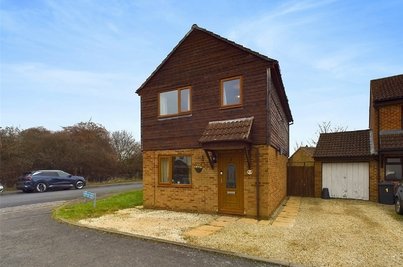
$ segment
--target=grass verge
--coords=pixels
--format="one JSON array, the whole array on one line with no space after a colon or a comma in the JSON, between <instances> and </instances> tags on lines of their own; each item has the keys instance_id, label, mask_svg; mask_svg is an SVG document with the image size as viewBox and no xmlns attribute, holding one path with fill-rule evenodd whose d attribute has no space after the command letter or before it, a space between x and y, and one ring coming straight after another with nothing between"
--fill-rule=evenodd
<instances>
[{"instance_id":1,"label":"grass verge","mask_svg":"<svg viewBox=\"0 0 403 267\"><path fill-rule=\"evenodd\" d=\"M63 206L54 210L52 216L56 219L62 219L76 222L82 219L99 217L103 215L112 213L118 210L128 208L132 208L135 206L142 205L143 199L143 190L136 190L134 191L130 191L110 196L102 199L98 199L96 203L96 207L94 209L92 201L77 203L71 203Z\"/></svg>"},{"instance_id":2,"label":"grass verge","mask_svg":"<svg viewBox=\"0 0 403 267\"><path fill-rule=\"evenodd\" d=\"M101 182L93 181L87 181L87 185L90 186L106 185L113 184L122 184L136 182L142 182L142 180L141 178L137 179L137 178L132 179L122 178L112 178Z\"/></svg>"}]
</instances>

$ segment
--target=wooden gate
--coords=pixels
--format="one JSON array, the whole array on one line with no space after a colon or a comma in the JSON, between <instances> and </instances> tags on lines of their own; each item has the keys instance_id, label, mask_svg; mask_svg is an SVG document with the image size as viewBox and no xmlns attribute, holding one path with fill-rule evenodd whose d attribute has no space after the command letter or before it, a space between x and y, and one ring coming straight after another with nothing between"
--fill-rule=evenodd
<instances>
[{"instance_id":1,"label":"wooden gate","mask_svg":"<svg viewBox=\"0 0 403 267\"><path fill-rule=\"evenodd\" d=\"M291 196L314 197L314 167L313 163L306 163L292 163L287 166L287 194Z\"/></svg>"}]
</instances>

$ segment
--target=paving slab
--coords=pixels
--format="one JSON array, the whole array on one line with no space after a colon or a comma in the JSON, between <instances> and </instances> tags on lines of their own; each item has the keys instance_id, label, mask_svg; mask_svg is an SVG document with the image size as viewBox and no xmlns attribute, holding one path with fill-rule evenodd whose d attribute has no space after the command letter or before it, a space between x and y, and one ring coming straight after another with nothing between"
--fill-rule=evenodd
<instances>
[{"instance_id":1,"label":"paving slab","mask_svg":"<svg viewBox=\"0 0 403 267\"><path fill-rule=\"evenodd\" d=\"M286 210L291 211L298 211L299 209L299 205L298 207L296 206L287 206L282 210L288 211Z\"/></svg>"},{"instance_id":2,"label":"paving slab","mask_svg":"<svg viewBox=\"0 0 403 267\"><path fill-rule=\"evenodd\" d=\"M276 222L285 223L290 224L294 224L295 222L295 220L293 219L283 220L285 219L280 219L275 221Z\"/></svg>"},{"instance_id":3,"label":"paving slab","mask_svg":"<svg viewBox=\"0 0 403 267\"><path fill-rule=\"evenodd\" d=\"M238 217L226 216L221 216L217 218L216 221L220 221L233 222L238 220L239 219Z\"/></svg>"},{"instance_id":4,"label":"paving slab","mask_svg":"<svg viewBox=\"0 0 403 267\"><path fill-rule=\"evenodd\" d=\"M213 220L215 221L213 221L210 223L208 224L214 226L223 227L228 225L233 222L225 221Z\"/></svg>"},{"instance_id":5,"label":"paving slab","mask_svg":"<svg viewBox=\"0 0 403 267\"><path fill-rule=\"evenodd\" d=\"M193 229L191 230L190 230L184 233L184 235L192 237L203 237L211 235L214 232L208 231L204 231L197 229Z\"/></svg>"},{"instance_id":6,"label":"paving slab","mask_svg":"<svg viewBox=\"0 0 403 267\"><path fill-rule=\"evenodd\" d=\"M207 225L203 225L198 227L197 227L190 230L184 233L185 235L189 236L200 237L204 237L212 234L222 229L223 228L219 226Z\"/></svg>"},{"instance_id":7,"label":"paving slab","mask_svg":"<svg viewBox=\"0 0 403 267\"><path fill-rule=\"evenodd\" d=\"M290 197L290 198L286 203L282 211L278 214L276 218L272 224L273 226L286 227L292 227L294 224L299 211L300 205L300 198L296 197Z\"/></svg>"},{"instance_id":8,"label":"paving slab","mask_svg":"<svg viewBox=\"0 0 403 267\"><path fill-rule=\"evenodd\" d=\"M295 215L281 214L279 215L278 215L277 219L281 218L284 219L295 219L296 216Z\"/></svg>"},{"instance_id":9,"label":"paving slab","mask_svg":"<svg viewBox=\"0 0 403 267\"><path fill-rule=\"evenodd\" d=\"M239 222L249 224L256 224L259 222L255 219L247 218L242 218L237 221Z\"/></svg>"},{"instance_id":10,"label":"paving slab","mask_svg":"<svg viewBox=\"0 0 403 267\"><path fill-rule=\"evenodd\" d=\"M271 221L267 220L261 220L257 223L260 225L270 225L271 223Z\"/></svg>"},{"instance_id":11,"label":"paving slab","mask_svg":"<svg viewBox=\"0 0 403 267\"><path fill-rule=\"evenodd\" d=\"M215 232L222 229L222 227L210 225L204 225L200 226L194 229L198 229L202 231L206 231Z\"/></svg>"},{"instance_id":12,"label":"paving slab","mask_svg":"<svg viewBox=\"0 0 403 267\"><path fill-rule=\"evenodd\" d=\"M292 227L293 225L289 223L279 222L275 222L277 221L273 222L272 226L279 227Z\"/></svg>"}]
</instances>

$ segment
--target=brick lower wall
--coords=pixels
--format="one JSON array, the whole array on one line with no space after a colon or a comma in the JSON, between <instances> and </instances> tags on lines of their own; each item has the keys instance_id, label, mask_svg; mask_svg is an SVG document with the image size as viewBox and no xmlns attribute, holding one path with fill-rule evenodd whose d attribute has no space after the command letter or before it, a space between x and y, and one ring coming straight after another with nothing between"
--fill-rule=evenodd
<instances>
[{"instance_id":1,"label":"brick lower wall","mask_svg":"<svg viewBox=\"0 0 403 267\"><path fill-rule=\"evenodd\" d=\"M315 183L314 193L315 197L321 197L322 185L322 162L320 161L315 161L314 166L314 185Z\"/></svg>"},{"instance_id":2,"label":"brick lower wall","mask_svg":"<svg viewBox=\"0 0 403 267\"><path fill-rule=\"evenodd\" d=\"M268 158L269 162L268 163L269 170L268 171L268 186L269 188L267 197L269 202L267 208L267 213L268 215L272 214L281 203L286 196L287 192L287 164L288 158L285 156L278 153L278 151L271 147L269 147L268 150L269 157Z\"/></svg>"},{"instance_id":3,"label":"brick lower wall","mask_svg":"<svg viewBox=\"0 0 403 267\"><path fill-rule=\"evenodd\" d=\"M206 213L213 213L218 211L217 174L217 169L213 170L210 168L203 150L186 150L143 151L143 174L144 192L143 205L147 208L157 208L173 210L182 210ZM192 183L191 187L167 187L158 185L158 171L159 173L158 158L163 155L192 155ZM195 164L204 166L202 173L197 173L193 167Z\"/></svg>"},{"instance_id":4,"label":"brick lower wall","mask_svg":"<svg viewBox=\"0 0 403 267\"><path fill-rule=\"evenodd\" d=\"M202 149L183 149L183 150L143 151L143 161L144 207L149 208L157 208L182 211L187 211L205 213L218 213L218 176L217 163L212 170ZM257 173L259 173L259 213L260 217L265 218L269 217L286 196L286 171L287 157L278 153L274 148L266 146L253 146L251 153L251 166L252 174L248 174L248 167L246 157L244 157L244 214L249 217L257 217L256 178ZM158 157L164 155L179 155L192 155L192 183L191 187L168 187L158 185ZM202 173L197 173L193 168L196 164L204 167ZM259 160L259 171L257 172L257 162Z\"/></svg>"},{"instance_id":5,"label":"brick lower wall","mask_svg":"<svg viewBox=\"0 0 403 267\"><path fill-rule=\"evenodd\" d=\"M378 169L378 165L377 161L374 160L369 162L369 197L370 201L378 202L378 172L377 167Z\"/></svg>"}]
</instances>

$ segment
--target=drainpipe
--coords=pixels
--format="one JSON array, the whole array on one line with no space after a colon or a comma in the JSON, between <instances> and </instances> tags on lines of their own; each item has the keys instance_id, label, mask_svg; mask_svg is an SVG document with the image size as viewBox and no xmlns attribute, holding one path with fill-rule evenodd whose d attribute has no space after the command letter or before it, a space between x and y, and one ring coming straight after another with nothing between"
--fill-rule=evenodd
<instances>
[{"instance_id":1,"label":"drainpipe","mask_svg":"<svg viewBox=\"0 0 403 267\"><path fill-rule=\"evenodd\" d=\"M379 108L377 107L375 107L377 116L377 151L378 155L377 168L377 176L378 184L380 181L380 168L381 164L380 163L381 159L380 146L380 121Z\"/></svg>"},{"instance_id":2,"label":"drainpipe","mask_svg":"<svg viewBox=\"0 0 403 267\"><path fill-rule=\"evenodd\" d=\"M158 174L159 170L159 167L157 172L155 169L156 168L153 168L154 172L153 179L153 192L154 190L153 195L154 195L153 208L157 207L156 206L156 186L158 182L159 176L158 178L159 172ZM156 162L155 156L156 158L155 152L153 152L153 166L155 166L155 160ZM143 176L143 180L144 182L144 178ZM144 171L143 174L144 176ZM156 180L157 178L157 182ZM158 163L159 165L159 162Z\"/></svg>"},{"instance_id":3,"label":"drainpipe","mask_svg":"<svg viewBox=\"0 0 403 267\"><path fill-rule=\"evenodd\" d=\"M256 209L257 219L260 220L260 187L260 183L259 174L260 176L259 169L260 165L259 164L259 149L260 148L256 147Z\"/></svg>"},{"instance_id":4,"label":"drainpipe","mask_svg":"<svg viewBox=\"0 0 403 267\"><path fill-rule=\"evenodd\" d=\"M265 137L266 135L266 145L269 145L271 137L270 136L270 124L271 120L269 108L270 108L269 101L270 103L270 95L272 78L271 75L271 69L267 67L266 72L267 77L266 82L266 130Z\"/></svg>"}]
</instances>

